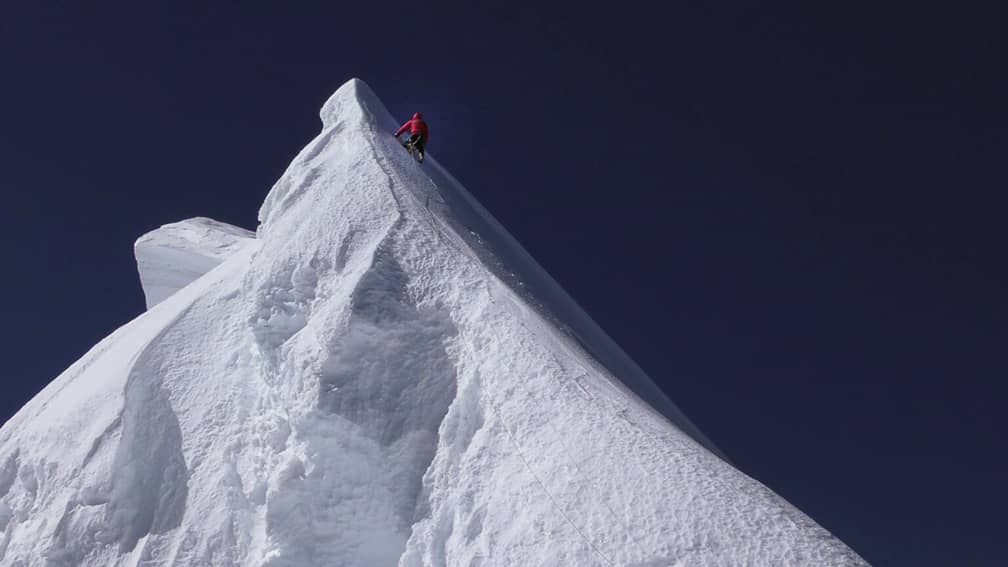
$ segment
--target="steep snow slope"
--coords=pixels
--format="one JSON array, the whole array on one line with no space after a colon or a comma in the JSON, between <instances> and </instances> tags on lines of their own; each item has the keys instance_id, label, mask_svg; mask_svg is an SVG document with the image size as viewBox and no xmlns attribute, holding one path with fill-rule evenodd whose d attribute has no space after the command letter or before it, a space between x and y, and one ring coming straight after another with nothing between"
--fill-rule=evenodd
<instances>
[{"instance_id":1,"label":"steep snow slope","mask_svg":"<svg viewBox=\"0 0 1008 567\"><path fill-rule=\"evenodd\" d=\"M391 138L392 118L363 82L351 81L336 92L322 109L323 131L295 159L262 204L258 238L235 247L224 262L189 282L174 280L178 290L103 341L54 381L0 429L0 560L4 565L638 565L859 565L864 561L816 524L757 482L731 467L640 371L456 182L432 161L420 168Z\"/></svg>"},{"instance_id":2,"label":"steep snow slope","mask_svg":"<svg viewBox=\"0 0 1008 567\"><path fill-rule=\"evenodd\" d=\"M198 217L163 226L140 237L134 246L139 273L148 308L152 307L218 265L241 248L249 244L255 236L251 231L206 218Z\"/></svg>"}]
</instances>

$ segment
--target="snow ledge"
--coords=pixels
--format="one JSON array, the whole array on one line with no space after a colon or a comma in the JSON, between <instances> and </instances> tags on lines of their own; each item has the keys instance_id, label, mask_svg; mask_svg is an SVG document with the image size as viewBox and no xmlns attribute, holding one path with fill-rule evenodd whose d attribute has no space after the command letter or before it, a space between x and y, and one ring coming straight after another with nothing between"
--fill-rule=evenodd
<instances>
[{"instance_id":1,"label":"snow ledge","mask_svg":"<svg viewBox=\"0 0 1008 567\"><path fill-rule=\"evenodd\" d=\"M255 233L229 224L202 217L197 217L165 225L141 236L134 245L134 252L148 310L197 279L255 240Z\"/></svg>"}]
</instances>

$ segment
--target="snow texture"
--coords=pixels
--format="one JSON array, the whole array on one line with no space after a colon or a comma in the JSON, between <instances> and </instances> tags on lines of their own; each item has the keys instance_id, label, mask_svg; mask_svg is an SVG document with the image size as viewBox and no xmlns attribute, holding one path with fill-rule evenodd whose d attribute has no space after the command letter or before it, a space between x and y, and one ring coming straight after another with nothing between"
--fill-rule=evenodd
<instances>
[{"instance_id":1,"label":"snow texture","mask_svg":"<svg viewBox=\"0 0 1008 567\"><path fill-rule=\"evenodd\" d=\"M767 488L734 468L475 200L431 158L420 167L390 135L396 123L368 87L355 79L339 89L322 108L323 131L296 157L264 201L257 236L202 218L163 227L137 241L137 260L150 309L106 338L52 382L0 429L0 564L23 566L126 565L386 566L511 566L864 565L855 553Z\"/></svg>"},{"instance_id":2,"label":"snow texture","mask_svg":"<svg viewBox=\"0 0 1008 567\"><path fill-rule=\"evenodd\" d=\"M241 248L249 244L255 236L251 231L206 218L199 217L163 226L140 237L134 246L138 269L148 308L152 307L214 268Z\"/></svg>"}]
</instances>

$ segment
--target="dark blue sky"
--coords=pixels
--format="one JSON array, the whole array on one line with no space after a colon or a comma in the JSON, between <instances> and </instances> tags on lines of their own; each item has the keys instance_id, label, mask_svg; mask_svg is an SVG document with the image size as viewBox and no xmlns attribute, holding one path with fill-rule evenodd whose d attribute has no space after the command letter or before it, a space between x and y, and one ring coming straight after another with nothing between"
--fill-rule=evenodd
<instances>
[{"instance_id":1,"label":"dark blue sky","mask_svg":"<svg viewBox=\"0 0 1008 567\"><path fill-rule=\"evenodd\" d=\"M352 75L365 79L398 117L421 109L433 128L429 149L466 185L738 465L811 515L871 561L883 565L994 565L1000 557L1006 498L1005 403L1008 399L1008 268L1005 261L1008 172L1008 49L1001 14L853 2L831 7L667 7L658 12L628 2L596 10L580 2L534 9L500 3L491 9L433 3L348 7L340 3L178 3L161 8L50 2L3 6L0 21L0 178L7 212L0 228L5 307L2 415L6 418L94 343L144 308L130 247L138 235L161 224L200 214L254 229L257 207L291 158L320 128L316 111L331 92Z\"/></svg>"}]
</instances>

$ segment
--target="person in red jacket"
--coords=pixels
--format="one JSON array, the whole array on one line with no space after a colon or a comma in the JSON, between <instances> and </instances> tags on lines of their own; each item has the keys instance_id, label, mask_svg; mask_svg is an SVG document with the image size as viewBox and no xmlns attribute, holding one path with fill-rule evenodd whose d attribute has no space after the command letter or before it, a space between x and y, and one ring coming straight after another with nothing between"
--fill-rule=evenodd
<instances>
[{"instance_id":1,"label":"person in red jacket","mask_svg":"<svg viewBox=\"0 0 1008 567\"><path fill-rule=\"evenodd\" d=\"M397 138L408 129L411 136L405 145L408 147L411 146L416 149L421 164L424 157L424 147L428 138L428 127L420 112L416 112L411 119L406 122L396 131L395 136Z\"/></svg>"}]
</instances>

